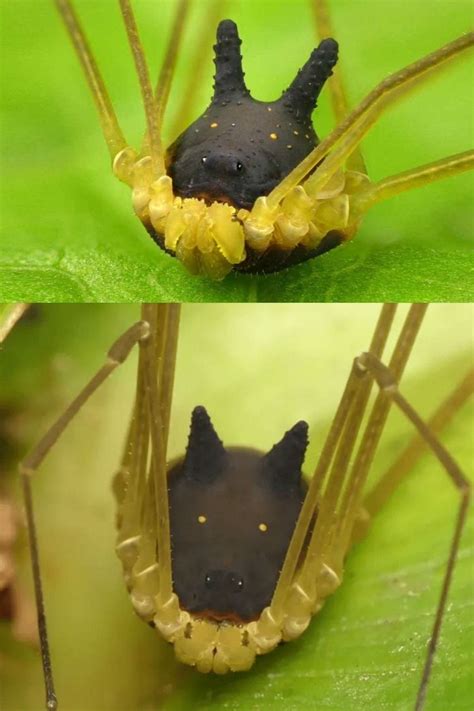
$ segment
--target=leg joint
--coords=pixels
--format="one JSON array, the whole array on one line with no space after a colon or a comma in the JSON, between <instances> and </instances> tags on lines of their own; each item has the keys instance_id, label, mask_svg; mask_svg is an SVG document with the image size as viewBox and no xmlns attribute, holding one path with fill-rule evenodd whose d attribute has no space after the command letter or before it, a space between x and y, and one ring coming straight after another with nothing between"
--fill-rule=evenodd
<instances>
[{"instance_id":1,"label":"leg joint","mask_svg":"<svg viewBox=\"0 0 474 711\"><path fill-rule=\"evenodd\" d=\"M398 390L398 385L396 380L390 369L386 366L375 356L369 352L364 352L356 359L357 367L363 372L369 371L373 376L379 386L384 392L391 393L396 393Z\"/></svg>"},{"instance_id":2,"label":"leg joint","mask_svg":"<svg viewBox=\"0 0 474 711\"><path fill-rule=\"evenodd\" d=\"M22 462L19 463L18 468L19 472L22 477L26 477L31 478L34 473L34 469L22 461Z\"/></svg>"},{"instance_id":3,"label":"leg joint","mask_svg":"<svg viewBox=\"0 0 474 711\"><path fill-rule=\"evenodd\" d=\"M115 342L107 353L109 362L118 364L123 363L128 356L133 347L137 342L141 342L147 339L150 333L150 324L146 321L139 321L132 326L123 334Z\"/></svg>"}]
</instances>

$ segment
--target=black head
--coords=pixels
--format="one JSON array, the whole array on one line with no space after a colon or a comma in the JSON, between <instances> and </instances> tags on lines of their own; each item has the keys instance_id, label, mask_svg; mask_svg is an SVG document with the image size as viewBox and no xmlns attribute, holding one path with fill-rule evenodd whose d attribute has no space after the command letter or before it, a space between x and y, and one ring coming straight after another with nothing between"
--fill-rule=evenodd
<instances>
[{"instance_id":1,"label":"black head","mask_svg":"<svg viewBox=\"0 0 474 711\"><path fill-rule=\"evenodd\" d=\"M258 618L262 610L270 603L277 580L307 488L301 478L301 468L308 442L306 422L298 422L268 454L245 448L225 448L219 439L204 408L198 407L193 412L188 446L185 456L169 471L169 487L174 587L182 607L197 615L218 619L247 621ZM199 461L202 469L195 466Z\"/></svg>"},{"instance_id":2,"label":"black head","mask_svg":"<svg viewBox=\"0 0 474 711\"><path fill-rule=\"evenodd\" d=\"M322 88L337 60L337 43L332 39L324 39L313 52L290 86L277 101L267 103L254 100L245 84L240 51L241 42L235 23L225 19L218 26L215 50L215 74L214 95L206 112L183 133L170 148L171 163L169 170L176 192L183 197L200 197L209 202L216 200L232 203L237 207L250 208L259 196L268 194L316 145L317 138L312 125L311 116Z\"/></svg>"}]
</instances>

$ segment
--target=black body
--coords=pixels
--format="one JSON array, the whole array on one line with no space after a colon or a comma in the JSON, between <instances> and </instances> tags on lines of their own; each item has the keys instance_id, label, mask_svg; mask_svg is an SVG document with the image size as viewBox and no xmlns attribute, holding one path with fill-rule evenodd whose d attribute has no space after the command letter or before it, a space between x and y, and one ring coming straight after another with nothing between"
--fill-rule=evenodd
<instances>
[{"instance_id":1,"label":"black body","mask_svg":"<svg viewBox=\"0 0 474 711\"><path fill-rule=\"evenodd\" d=\"M266 103L253 99L245 84L240 49L241 42L235 23L226 19L218 25L214 60L216 66L214 92L211 102L205 113L183 132L170 147L167 154L168 173L172 177L175 192L182 197L202 198L209 203L216 201L226 202L237 208L251 209L259 196L267 195L319 143L312 124L312 115L319 93L337 61L338 44L334 39L327 38L315 49L292 83L278 100ZM270 273L307 260L337 246L342 240L342 236L333 231L326 236L317 248L309 249L301 245L289 251L274 244L263 253L248 247L246 259L232 268L236 271L247 273ZM150 222L145 222L146 229L159 246L173 256L165 247L163 234L157 234Z\"/></svg>"},{"instance_id":2,"label":"black body","mask_svg":"<svg viewBox=\"0 0 474 711\"><path fill-rule=\"evenodd\" d=\"M267 103L253 99L245 84L240 51L241 42L234 22L226 20L219 23L215 48L215 63L216 67L214 95L208 108L175 142L169 150L171 161L169 169L176 193L183 197L199 197L209 202L216 201L228 202L236 207L251 208L258 197L269 193L317 144L317 137L313 129L311 117L318 95L337 60L337 43L332 39L323 40L290 86L277 101Z\"/></svg>"},{"instance_id":3,"label":"black body","mask_svg":"<svg viewBox=\"0 0 474 711\"><path fill-rule=\"evenodd\" d=\"M189 441L185 457L172 467L169 473L170 516L174 589L182 607L200 617L238 622L246 622L258 618L263 609L270 603L307 488L301 477L301 468L308 442L306 422L298 422L268 454L245 448L225 448L216 433L204 408L198 407L193 411Z\"/></svg>"}]
</instances>

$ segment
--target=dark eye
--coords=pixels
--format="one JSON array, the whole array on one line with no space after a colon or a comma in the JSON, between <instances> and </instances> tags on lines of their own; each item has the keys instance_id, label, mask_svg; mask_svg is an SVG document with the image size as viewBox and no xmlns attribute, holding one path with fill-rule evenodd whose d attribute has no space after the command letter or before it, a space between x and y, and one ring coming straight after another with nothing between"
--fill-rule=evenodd
<instances>
[{"instance_id":1,"label":"dark eye","mask_svg":"<svg viewBox=\"0 0 474 711\"><path fill-rule=\"evenodd\" d=\"M232 575L230 579L231 584L233 592L241 592L244 586L244 582L242 578Z\"/></svg>"},{"instance_id":2,"label":"dark eye","mask_svg":"<svg viewBox=\"0 0 474 711\"><path fill-rule=\"evenodd\" d=\"M237 171L241 172L243 168L243 164L239 161L238 161L235 166Z\"/></svg>"},{"instance_id":3,"label":"dark eye","mask_svg":"<svg viewBox=\"0 0 474 711\"><path fill-rule=\"evenodd\" d=\"M201 159L201 161L204 165L206 163L207 159L206 155L205 157L204 155Z\"/></svg>"}]
</instances>

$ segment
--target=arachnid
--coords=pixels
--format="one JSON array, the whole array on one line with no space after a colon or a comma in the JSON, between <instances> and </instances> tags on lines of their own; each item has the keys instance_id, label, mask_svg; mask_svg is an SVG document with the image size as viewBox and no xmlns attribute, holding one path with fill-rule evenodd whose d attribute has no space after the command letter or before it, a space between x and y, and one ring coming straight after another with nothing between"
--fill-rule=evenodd
<instances>
[{"instance_id":1,"label":"arachnid","mask_svg":"<svg viewBox=\"0 0 474 711\"><path fill-rule=\"evenodd\" d=\"M126 331L109 350L108 360L25 460L22 469L31 531L33 527L29 478L85 401L138 343L140 350L135 402L121 467L113 485L118 505L118 551L133 606L140 617L173 644L178 659L204 672L242 671L251 667L257 657L304 633L312 617L342 582L347 552L364 533L369 522L427 447L432 451L458 492L458 516L444 580L448 589L469 499L469 483L436 435L472 392L472 372L465 376L427 424L399 392L396 384L404 371L427 307L418 304L410 308L391 356L383 355L397 306L384 306L367 352L356 358L327 437L318 447L319 458L307 489L299 477L307 441L306 424L299 422L276 445L260 452L224 447L203 408L195 409L186 452L167 464L167 446L178 332L179 307L150 305L143 308L143 319ZM417 435L397 454L379 483L366 493L362 491L392 403L398 407ZM444 593L438 604L434 629L416 706L422 708L446 600ZM47 696L53 708L55 701L43 618L40 627L46 664ZM244 516L236 472L241 472L246 491L253 491ZM291 537L289 544L280 541L278 527L284 506L284 526ZM233 507L243 526L238 546ZM258 573L267 566L263 582L276 582L272 590L265 589ZM257 565L257 557L260 538L264 561ZM376 392L374 401L369 397L372 386ZM38 552L33 544L34 561Z\"/></svg>"},{"instance_id":2,"label":"arachnid","mask_svg":"<svg viewBox=\"0 0 474 711\"><path fill-rule=\"evenodd\" d=\"M171 255L177 257L190 272L221 280L230 270L248 273L265 273L277 271L316 256L352 238L369 207L401 192L471 169L474 155L470 150L376 182L370 182L358 145L383 112L406 91L472 46L474 35L469 32L384 80L350 113L338 73L328 81L338 125L320 144L312 126L311 115L321 88L331 75L337 59L337 42L329 37L331 29L323 0L314 3L317 26L322 40L281 98L267 103L252 99L245 83L236 24L229 20L219 23L215 48L216 70L214 92L209 108L165 149L162 144L162 124L183 26L190 2L180 2L157 88L153 91L130 1L119 0L138 74L146 112L147 130L140 152L129 147L124 139L102 79L69 0L55 0L72 38L96 101L116 176L131 187L134 210L156 243Z\"/></svg>"}]
</instances>

